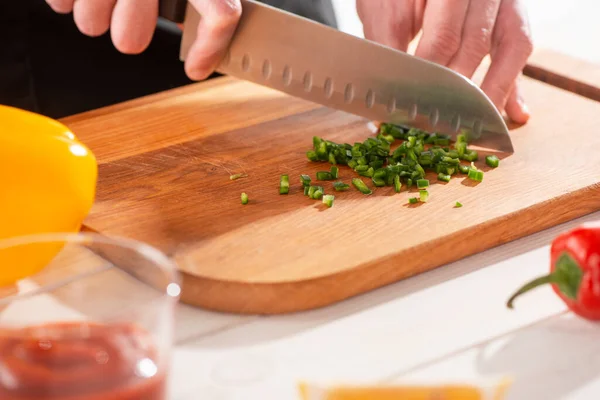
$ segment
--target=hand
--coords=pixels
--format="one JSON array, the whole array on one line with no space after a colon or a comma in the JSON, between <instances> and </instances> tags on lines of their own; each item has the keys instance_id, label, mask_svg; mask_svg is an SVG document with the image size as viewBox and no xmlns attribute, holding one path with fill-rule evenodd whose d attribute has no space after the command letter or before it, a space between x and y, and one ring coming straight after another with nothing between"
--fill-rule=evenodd
<instances>
[{"instance_id":1,"label":"hand","mask_svg":"<svg viewBox=\"0 0 600 400\"><path fill-rule=\"evenodd\" d=\"M364 33L366 38L403 51L407 51L408 45L422 29L422 35L414 55L446 66L471 79L483 59L489 54L492 61L481 87L500 111L505 111L509 118L518 123L526 123L529 117L529 112L519 90L518 79L533 49L527 17L521 0L357 0L357 10L364 27Z\"/></svg>"},{"instance_id":2,"label":"hand","mask_svg":"<svg viewBox=\"0 0 600 400\"><path fill-rule=\"evenodd\" d=\"M116 48L124 54L138 54L144 51L151 42L158 18L158 0L46 0L52 9L59 13L68 13L73 12L74 19L78 28L82 33L93 37L105 34L110 28L111 38ZM224 55L241 15L241 5L240 0L190 0L190 2L202 16L202 21L199 25L197 39L191 48L185 66L186 72L190 79L199 80L207 78L216 68Z\"/></svg>"}]
</instances>

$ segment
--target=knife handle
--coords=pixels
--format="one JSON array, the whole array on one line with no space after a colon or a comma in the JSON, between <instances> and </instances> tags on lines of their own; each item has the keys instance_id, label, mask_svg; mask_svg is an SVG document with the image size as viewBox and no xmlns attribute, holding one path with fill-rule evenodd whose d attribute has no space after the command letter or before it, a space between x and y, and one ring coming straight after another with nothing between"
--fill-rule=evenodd
<instances>
[{"instance_id":1,"label":"knife handle","mask_svg":"<svg viewBox=\"0 0 600 400\"><path fill-rule=\"evenodd\" d=\"M159 0L159 16L176 23L182 23L184 22L187 4L187 0Z\"/></svg>"}]
</instances>

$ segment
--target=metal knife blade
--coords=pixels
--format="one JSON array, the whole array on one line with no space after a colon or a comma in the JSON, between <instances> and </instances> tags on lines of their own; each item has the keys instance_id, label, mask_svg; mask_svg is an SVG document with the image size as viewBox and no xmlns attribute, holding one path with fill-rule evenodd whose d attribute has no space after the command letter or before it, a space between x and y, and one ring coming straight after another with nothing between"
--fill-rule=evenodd
<instances>
[{"instance_id":1,"label":"metal knife blade","mask_svg":"<svg viewBox=\"0 0 600 400\"><path fill-rule=\"evenodd\" d=\"M513 153L513 147L505 121L488 97L470 80L445 67L346 33L318 23L252 0L242 0L242 16L226 56L217 69L221 73L260 84L325 106L377 121L393 123L448 134L455 139L458 132L466 133L472 143L488 149ZM186 11L180 57L184 61L195 38L201 17L189 3Z\"/></svg>"}]
</instances>

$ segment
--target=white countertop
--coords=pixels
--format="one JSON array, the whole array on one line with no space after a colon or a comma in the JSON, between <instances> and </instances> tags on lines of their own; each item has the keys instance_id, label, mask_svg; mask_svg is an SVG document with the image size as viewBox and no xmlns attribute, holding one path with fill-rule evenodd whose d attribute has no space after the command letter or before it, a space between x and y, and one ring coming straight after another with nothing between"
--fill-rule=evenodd
<instances>
[{"instance_id":1,"label":"white countertop","mask_svg":"<svg viewBox=\"0 0 600 400\"><path fill-rule=\"evenodd\" d=\"M284 316L254 317L218 314L181 305L179 312L172 381L172 400L218 400L258 399L296 400L295 383L302 379L332 380L356 383L409 382L413 379L426 379L434 382L477 379L508 375L515 379L507 395L510 400L600 399L600 326L574 317L547 286L532 292L517 301L515 310L506 310L505 303L508 296L525 281L547 272L549 265L549 244L556 235L585 221L600 220L600 212L589 216L487 251L435 270L320 310ZM594 39L600 37L600 30L596 21L600 5L596 0L559 1L527 0L537 45L600 63L600 49ZM341 29L359 34L351 11L344 11ZM336 0L338 14L346 8L353 9L354 0Z\"/></svg>"}]
</instances>

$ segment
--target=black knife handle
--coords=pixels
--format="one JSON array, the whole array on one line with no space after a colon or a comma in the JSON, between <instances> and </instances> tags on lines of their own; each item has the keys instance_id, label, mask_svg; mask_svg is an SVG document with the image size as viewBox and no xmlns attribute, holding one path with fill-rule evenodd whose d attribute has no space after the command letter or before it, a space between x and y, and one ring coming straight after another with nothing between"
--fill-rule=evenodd
<instances>
[{"instance_id":1,"label":"black knife handle","mask_svg":"<svg viewBox=\"0 0 600 400\"><path fill-rule=\"evenodd\" d=\"M176 23L183 23L185 18L185 14L187 5L187 0L159 0L159 16Z\"/></svg>"}]
</instances>

